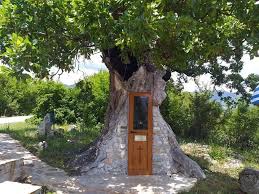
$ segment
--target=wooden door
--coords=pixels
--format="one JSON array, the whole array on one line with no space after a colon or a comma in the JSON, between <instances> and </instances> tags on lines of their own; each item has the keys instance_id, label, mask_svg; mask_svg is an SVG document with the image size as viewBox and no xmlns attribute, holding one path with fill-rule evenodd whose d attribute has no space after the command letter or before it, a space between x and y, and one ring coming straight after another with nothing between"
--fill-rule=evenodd
<instances>
[{"instance_id":1,"label":"wooden door","mask_svg":"<svg viewBox=\"0 0 259 194\"><path fill-rule=\"evenodd\" d=\"M153 133L152 124L152 97L150 93L146 93L140 92L142 93L129 93L129 102L128 137L128 175L151 175L152 173L152 131Z\"/></svg>"}]
</instances>

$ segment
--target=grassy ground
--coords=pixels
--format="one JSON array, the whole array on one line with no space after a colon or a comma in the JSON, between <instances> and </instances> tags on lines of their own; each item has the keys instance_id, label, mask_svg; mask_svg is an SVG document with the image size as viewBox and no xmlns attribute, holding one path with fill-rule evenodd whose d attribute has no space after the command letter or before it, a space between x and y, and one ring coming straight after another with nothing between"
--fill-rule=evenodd
<instances>
[{"instance_id":1,"label":"grassy ground","mask_svg":"<svg viewBox=\"0 0 259 194\"><path fill-rule=\"evenodd\" d=\"M189 192L184 192L184 194L205 194L209 193L220 194L243 194L239 187L238 179L238 175L241 170L245 167L251 167L259 169L259 149L250 150L242 151L238 149L228 148L222 146L216 145L204 145L200 143L192 143L185 141L181 142L181 146L185 153L190 157L196 161L204 170L207 178L198 182Z\"/></svg>"},{"instance_id":2,"label":"grassy ground","mask_svg":"<svg viewBox=\"0 0 259 194\"><path fill-rule=\"evenodd\" d=\"M98 136L99 132L98 130L87 130L83 132L74 131L74 132L65 132L53 137L49 137L47 138L38 136L37 131L37 127L33 125L25 123L17 123L11 124L0 125L0 133L7 133L15 139L20 141L22 145L35 155L39 157L40 159L53 166L67 170L66 167L66 162L73 158L73 154L79 151L84 148L90 143ZM43 150L39 149L38 143L44 140L48 143L47 149ZM63 126L64 130L67 128Z\"/></svg>"},{"instance_id":3,"label":"grassy ground","mask_svg":"<svg viewBox=\"0 0 259 194\"><path fill-rule=\"evenodd\" d=\"M208 145L201 143L195 143L185 140L180 140L181 146L185 153L190 157L199 163L199 164L204 170L207 177L206 179L198 182L190 191L184 193L195 194L205 194L209 193L222 194L239 194L243 193L239 190L238 177L239 172L246 166L248 166L259 169L259 149L243 151L237 149L229 148L217 145ZM72 158L74 153L83 148L97 137L99 133L98 130L87 130L83 132L66 132L62 135L46 139L37 135L37 131L35 126L25 123L15 123L17 124L0 125L0 133L8 133L15 139L19 140L22 144L25 147L44 161L53 166L61 168L66 170L66 161ZM49 147L45 150L39 150L38 143L43 140L47 141ZM63 129L67 129L64 125Z\"/></svg>"}]
</instances>

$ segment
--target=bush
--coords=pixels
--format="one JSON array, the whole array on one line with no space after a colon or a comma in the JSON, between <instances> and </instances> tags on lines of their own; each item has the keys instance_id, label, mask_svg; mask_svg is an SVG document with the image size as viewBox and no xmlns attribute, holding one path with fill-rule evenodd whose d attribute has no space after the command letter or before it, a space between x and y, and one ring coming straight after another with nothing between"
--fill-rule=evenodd
<instances>
[{"instance_id":1,"label":"bush","mask_svg":"<svg viewBox=\"0 0 259 194\"><path fill-rule=\"evenodd\" d=\"M26 115L31 113L33 108L35 105L35 99L34 86L33 81L30 77L25 75L23 79L19 78L19 79L13 76L13 72L9 69L3 66L0 66L0 116Z\"/></svg>"},{"instance_id":2,"label":"bush","mask_svg":"<svg viewBox=\"0 0 259 194\"><path fill-rule=\"evenodd\" d=\"M223 111L221 106L218 102L214 101L211 100L211 94L208 90L203 92L197 93L197 92L193 95L192 96L190 108L191 109L192 119L191 125L189 129L186 133L186 136L198 139L206 140L215 129L220 122L222 111Z\"/></svg>"},{"instance_id":3,"label":"bush","mask_svg":"<svg viewBox=\"0 0 259 194\"><path fill-rule=\"evenodd\" d=\"M43 119L42 118L38 118L35 116L34 116L30 118L25 120L26 122L27 123L31 125L35 125L36 126L40 124L40 123Z\"/></svg>"},{"instance_id":4,"label":"bush","mask_svg":"<svg viewBox=\"0 0 259 194\"><path fill-rule=\"evenodd\" d=\"M62 124L67 122L70 123L75 123L76 119L74 111L74 107L75 105L73 100L71 99L73 98L70 94L69 88L66 88L63 84L54 82L55 81L48 81L46 82L42 81L37 83L36 82L37 87L36 98L36 105L34 109L33 110L33 114L38 118L39 118L43 119L46 114L52 112L56 113L55 114L55 122L58 124Z\"/></svg>"},{"instance_id":5,"label":"bush","mask_svg":"<svg viewBox=\"0 0 259 194\"><path fill-rule=\"evenodd\" d=\"M257 137L257 134L259 130L259 108L255 106L251 107L245 102L240 101L242 102L239 102L236 108L232 110L231 110L230 114L226 120L226 122L220 126L218 130L215 133L216 138L219 143L224 144L231 146L238 147L242 149L244 149L258 146L259 144Z\"/></svg>"},{"instance_id":6,"label":"bush","mask_svg":"<svg viewBox=\"0 0 259 194\"><path fill-rule=\"evenodd\" d=\"M199 139L206 140L215 129L220 122L222 111L220 104L216 102L211 100L211 94L207 91L193 94L188 92L182 92L174 88L173 84L169 84L166 91L167 93L167 97L165 101L161 107L161 111L165 119L169 124L172 128L175 133L183 137Z\"/></svg>"},{"instance_id":7,"label":"bush","mask_svg":"<svg viewBox=\"0 0 259 194\"><path fill-rule=\"evenodd\" d=\"M78 83L77 84L75 90L76 107L77 116L77 120L82 128L92 128L96 125L100 124L101 125L103 124L106 110L108 104L109 90L109 73L105 71L102 71L97 74L90 76L83 80Z\"/></svg>"},{"instance_id":8,"label":"bush","mask_svg":"<svg viewBox=\"0 0 259 194\"><path fill-rule=\"evenodd\" d=\"M190 108L191 102L190 94L186 92L182 92L182 93L173 87L173 85L169 83L166 90L167 96L167 97L160 108L162 114L167 122L172 128L172 129L176 134L177 135L184 137L186 133L189 129L191 125L192 120L192 116Z\"/></svg>"},{"instance_id":9,"label":"bush","mask_svg":"<svg viewBox=\"0 0 259 194\"><path fill-rule=\"evenodd\" d=\"M76 87L72 88L66 88L63 84L52 81L34 81L30 82L31 86L30 87L31 90L26 90L27 95L27 100L30 100L33 108L31 111L35 116L27 121L30 123L37 124L42 121L44 117L47 113L54 112L55 114L55 121L57 124L74 123L80 123L80 126L87 128L94 128L95 125L102 125L104 121L104 118L108 102L109 88L109 72L102 71L98 73L91 76L87 77L76 84ZM32 93L35 99L29 98ZM26 101L24 98L23 102Z\"/></svg>"},{"instance_id":10,"label":"bush","mask_svg":"<svg viewBox=\"0 0 259 194\"><path fill-rule=\"evenodd\" d=\"M19 105L18 103L19 95L17 92L18 88L18 84L16 79L8 76L10 75L6 74L4 74L4 73L0 71L0 116L10 116L19 114Z\"/></svg>"}]
</instances>

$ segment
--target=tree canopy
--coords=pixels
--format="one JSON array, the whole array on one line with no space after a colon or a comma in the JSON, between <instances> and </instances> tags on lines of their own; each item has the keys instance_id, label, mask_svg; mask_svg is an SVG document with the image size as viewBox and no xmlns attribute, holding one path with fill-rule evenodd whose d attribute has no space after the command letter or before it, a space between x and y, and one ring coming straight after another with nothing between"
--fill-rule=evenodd
<instances>
[{"instance_id":1,"label":"tree canopy","mask_svg":"<svg viewBox=\"0 0 259 194\"><path fill-rule=\"evenodd\" d=\"M228 82L230 87L236 87L236 82L240 83L243 79L239 74L243 66L241 59L244 53L249 54L251 58L258 55L259 45L259 5L255 5L256 0L3 0L0 6L0 50L1 62L10 66L18 72L32 71L39 77L45 77L49 75L50 68L54 66L64 71L71 71L74 67L73 62L80 54L88 58L96 51L104 51L111 48L119 48L124 61L128 60L129 55L134 55L137 59L139 64L144 63L147 56L149 62L159 67L191 76L195 76L210 73L214 84L218 85Z\"/></svg>"}]
</instances>

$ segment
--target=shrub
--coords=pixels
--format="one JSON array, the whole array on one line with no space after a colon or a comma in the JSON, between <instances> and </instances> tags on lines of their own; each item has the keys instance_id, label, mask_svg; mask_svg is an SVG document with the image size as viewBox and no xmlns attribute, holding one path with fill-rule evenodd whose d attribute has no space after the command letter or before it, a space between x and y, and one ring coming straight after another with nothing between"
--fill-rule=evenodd
<instances>
[{"instance_id":1,"label":"shrub","mask_svg":"<svg viewBox=\"0 0 259 194\"><path fill-rule=\"evenodd\" d=\"M37 83L36 102L35 107L33 110L33 114L38 118L39 118L43 119L46 114L52 112L56 113L55 114L55 120L57 124L62 124L67 122L70 123L74 123L76 122L76 118L74 112L74 104L71 103L75 102L71 100L72 96L70 94L69 89L64 86L63 84L52 81L48 81L46 82L42 81Z\"/></svg>"},{"instance_id":2,"label":"shrub","mask_svg":"<svg viewBox=\"0 0 259 194\"><path fill-rule=\"evenodd\" d=\"M259 145L256 134L258 133L259 129L259 108L257 107L251 107L245 102L240 101L242 102L239 102L236 108L232 110L229 117L226 122L222 125L220 127L217 132L218 136L220 136L221 143L224 143L230 145L228 146L240 147L241 149L245 149L251 147L255 147Z\"/></svg>"},{"instance_id":3,"label":"shrub","mask_svg":"<svg viewBox=\"0 0 259 194\"><path fill-rule=\"evenodd\" d=\"M35 99L34 86L33 81L30 76L26 75L25 74L23 79L13 76L13 71L3 66L0 66L0 116L9 116L20 115L29 114L33 111L32 110L35 105Z\"/></svg>"},{"instance_id":4,"label":"shrub","mask_svg":"<svg viewBox=\"0 0 259 194\"><path fill-rule=\"evenodd\" d=\"M75 92L76 104L77 120L82 128L92 128L96 125L101 124L99 125L103 124L106 110L108 104L109 90L109 73L105 71L102 71L97 74L90 76L76 84Z\"/></svg>"},{"instance_id":5,"label":"shrub","mask_svg":"<svg viewBox=\"0 0 259 194\"><path fill-rule=\"evenodd\" d=\"M191 100L190 98L190 94L184 92L182 93L173 87L173 85L169 84L168 85L166 90L167 96L167 97L160 108L161 112L165 119L172 128L172 129L176 134L177 135L184 136L189 129L191 125L192 119L192 115L190 109Z\"/></svg>"},{"instance_id":6,"label":"shrub","mask_svg":"<svg viewBox=\"0 0 259 194\"><path fill-rule=\"evenodd\" d=\"M191 125L188 131L186 132L186 136L191 137L196 139L200 139L204 140L208 138L212 132L216 129L217 126L220 122L220 118L222 113L222 109L221 105L217 102L211 100L211 93L207 91L204 92L196 93L192 95L191 102L191 107L192 121Z\"/></svg>"},{"instance_id":7,"label":"shrub","mask_svg":"<svg viewBox=\"0 0 259 194\"><path fill-rule=\"evenodd\" d=\"M211 95L208 91L197 93L192 94L187 92L182 92L174 88L173 84L169 84L166 91L167 93L167 97L165 101L161 107L161 111L165 119L169 124L172 128L175 133L183 137L199 139L206 140L215 129L220 122L222 111L221 105L216 102L211 100Z\"/></svg>"}]
</instances>

